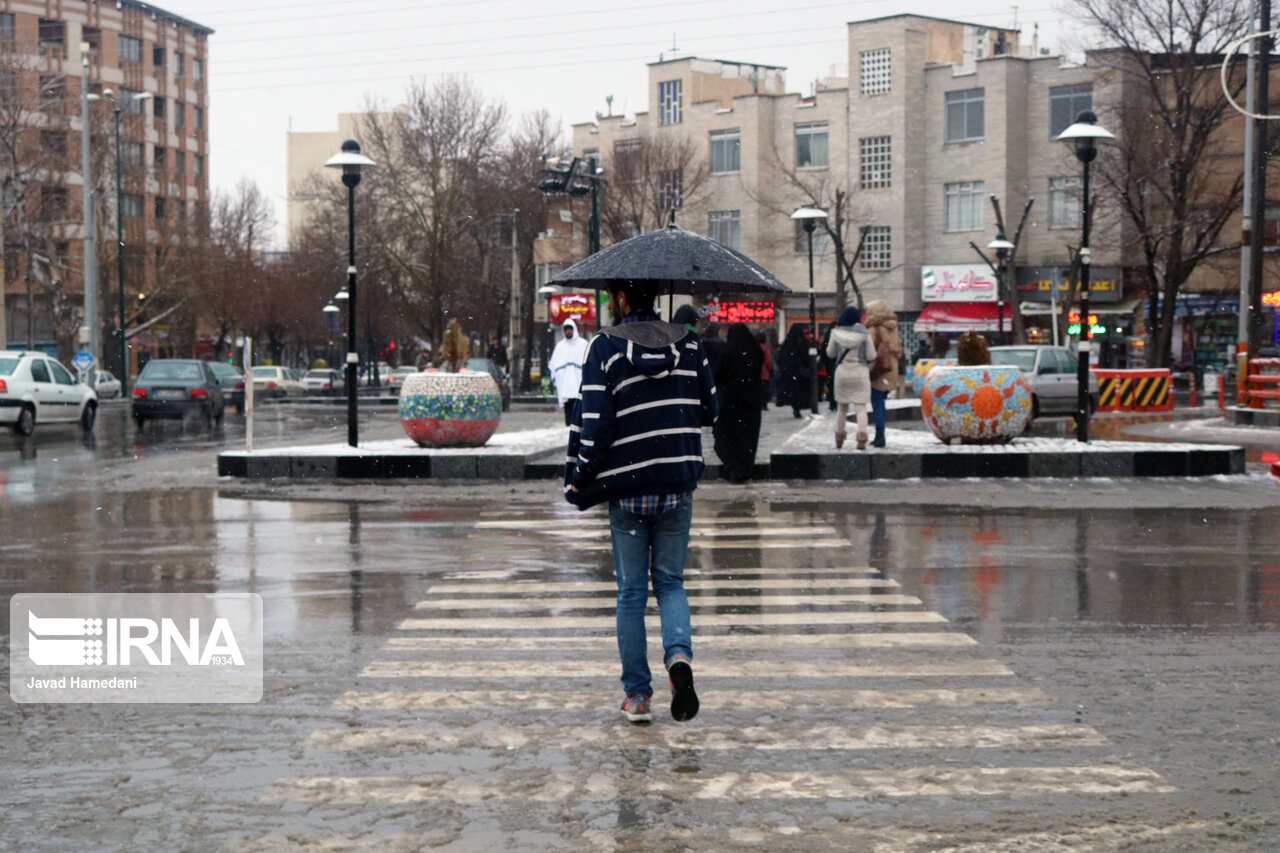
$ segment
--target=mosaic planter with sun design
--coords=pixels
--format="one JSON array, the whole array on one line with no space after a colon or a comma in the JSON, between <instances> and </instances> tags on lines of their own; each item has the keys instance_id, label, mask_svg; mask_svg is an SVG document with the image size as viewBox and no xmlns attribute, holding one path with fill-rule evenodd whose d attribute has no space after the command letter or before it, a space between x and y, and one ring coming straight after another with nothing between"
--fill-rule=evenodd
<instances>
[{"instance_id":1,"label":"mosaic planter with sun design","mask_svg":"<svg viewBox=\"0 0 1280 853\"><path fill-rule=\"evenodd\" d=\"M953 358L927 358L916 361L912 368L910 379L913 390L917 395L921 394L926 379L930 371L937 366L954 365L958 362Z\"/></svg>"},{"instance_id":2,"label":"mosaic planter with sun design","mask_svg":"<svg viewBox=\"0 0 1280 853\"><path fill-rule=\"evenodd\" d=\"M958 437L966 444L1006 443L1022 433L1031 415L1032 397L1030 387L1019 369L1006 366L981 365L977 366L939 366L930 371L921 390L922 414L931 431L944 443Z\"/></svg>"},{"instance_id":3,"label":"mosaic planter with sun design","mask_svg":"<svg viewBox=\"0 0 1280 853\"><path fill-rule=\"evenodd\" d=\"M474 447L484 445L498 428L501 411L501 399L499 387L488 372L464 370L456 373L434 371L412 374L405 378L399 397L399 412L403 427L410 438L422 447Z\"/></svg>"}]
</instances>

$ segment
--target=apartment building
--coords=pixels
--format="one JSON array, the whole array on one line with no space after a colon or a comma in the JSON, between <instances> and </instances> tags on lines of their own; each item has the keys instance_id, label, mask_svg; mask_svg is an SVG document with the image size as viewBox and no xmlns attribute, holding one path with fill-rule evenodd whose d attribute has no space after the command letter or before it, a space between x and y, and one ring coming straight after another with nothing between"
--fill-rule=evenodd
<instances>
[{"instance_id":1,"label":"apartment building","mask_svg":"<svg viewBox=\"0 0 1280 853\"><path fill-rule=\"evenodd\" d=\"M338 113L337 118L337 129L330 131L296 132L291 130L286 134L287 205L287 233L289 244L293 244L307 218L309 206L313 203L304 192L307 183L316 176L324 176L336 183L341 179L338 171L324 169L325 162L340 151L342 143L348 139L360 139L359 125L364 113Z\"/></svg>"},{"instance_id":2,"label":"apartment building","mask_svg":"<svg viewBox=\"0 0 1280 853\"><path fill-rule=\"evenodd\" d=\"M121 208L125 244L126 286L132 306L138 294L152 294L165 275L166 252L188 221L207 212L209 193L208 27L136 0L72 3L0 0L0 131L12 134L25 161L14 175L8 163L0 167L0 177L10 183L10 196L4 208L4 323L9 348L27 347L27 315L31 311L37 346L52 352L71 343L66 318L82 306L84 269L82 215L83 187L80 108L82 90L107 98L91 104L91 151L98 202L96 209L100 243L99 283L104 295L116 292L114 229L116 211L113 97L120 106ZM38 245L19 233L14 206L20 198L27 221L40 223ZM104 339L115 330L115 313L103 310ZM28 305L28 278L35 275L41 283L31 287L34 305ZM41 256L38 265L28 263L31 252ZM55 294L46 283L58 284Z\"/></svg>"}]
</instances>

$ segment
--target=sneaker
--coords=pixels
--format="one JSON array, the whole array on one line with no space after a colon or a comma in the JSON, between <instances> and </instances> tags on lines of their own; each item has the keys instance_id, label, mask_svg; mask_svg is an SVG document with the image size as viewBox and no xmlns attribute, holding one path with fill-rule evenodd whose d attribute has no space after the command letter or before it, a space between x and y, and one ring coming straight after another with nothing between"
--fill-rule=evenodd
<instances>
[{"instance_id":1,"label":"sneaker","mask_svg":"<svg viewBox=\"0 0 1280 853\"><path fill-rule=\"evenodd\" d=\"M668 672L673 696L671 706L672 717L677 721L683 722L691 720L697 715L700 704L694 688L691 662L682 655L677 655L668 667Z\"/></svg>"},{"instance_id":2,"label":"sneaker","mask_svg":"<svg viewBox=\"0 0 1280 853\"><path fill-rule=\"evenodd\" d=\"M647 722L652 720L651 705L651 700L649 696L638 694L627 698L621 708L624 715L633 723Z\"/></svg>"}]
</instances>

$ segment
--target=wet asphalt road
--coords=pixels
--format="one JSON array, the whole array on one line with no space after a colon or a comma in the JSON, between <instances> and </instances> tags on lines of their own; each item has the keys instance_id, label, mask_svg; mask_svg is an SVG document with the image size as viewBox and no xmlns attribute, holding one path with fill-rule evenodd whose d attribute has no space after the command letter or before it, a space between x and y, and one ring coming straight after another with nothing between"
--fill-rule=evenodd
<instances>
[{"instance_id":1,"label":"wet asphalt road","mask_svg":"<svg viewBox=\"0 0 1280 853\"><path fill-rule=\"evenodd\" d=\"M140 438L105 414L95 447L85 447L76 433L42 435L34 457L0 442L0 589L6 591L254 591L264 598L267 670L265 698L255 706L0 706L0 846L22 849L875 850L1280 850L1280 739L1272 724L1280 692L1280 509L1199 509L1169 497L1183 484L1090 486L1100 497L1047 502L1023 492L985 510L988 485L949 483L928 500L870 503L846 487L709 487L698 491L689 574L702 714L686 726L665 717L666 687L657 681L655 723L633 728L622 719L609 611L611 569L600 513L580 515L555 500L555 483L454 487L415 485L243 489L210 476L211 447L237 436L173 424ZM276 439L339 430L323 413L279 413ZM3 610L0 651L8 660L8 609ZM1221 492L1259 487L1242 481L1213 486ZM374 414L370 432L395 424Z\"/></svg>"}]
</instances>

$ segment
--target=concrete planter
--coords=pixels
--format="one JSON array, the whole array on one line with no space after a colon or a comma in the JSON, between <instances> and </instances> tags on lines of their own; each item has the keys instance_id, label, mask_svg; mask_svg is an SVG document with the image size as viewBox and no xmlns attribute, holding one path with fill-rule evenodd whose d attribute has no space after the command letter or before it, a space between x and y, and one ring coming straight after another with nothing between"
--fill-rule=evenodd
<instances>
[{"instance_id":1,"label":"concrete planter","mask_svg":"<svg viewBox=\"0 0 1280 853\"><path fill-rule=\"evenodd\" d=\"M919 360L912 366L910 378L912 387L916 395L921 395L925 381L930 371L937 366L956 365L956 359L944 359L928 358Z\"/></svg>"},{"instance_id":2,"label":"concrete planter","mask_svg":"<svg viewBox=\"0 0 1280 853\"><path fill-rule=\"evenodd\" d=\"M487 372L465 370L455 373L430 371L406 376L399 398L399 411L403 427L411 439L422 447L476 447L484 445L498 428L501 412L501 396L497 384Z\"/></svg>"},{"instance_id":3,"label":"concrete planter","mask_svg":"<svg viewBox=\"0 0 1280 853\"><path fill-rule=\"evenodd\" d=\"M1021 371L1014 367L983 365L979 366L939 366L930 371L923 384L921 395L922 415L934 435L945 442L958 437L966 444L988 444L1008 442L1022 433L1031 415L1032 393Z\"/></svg>"}]
</instances>

